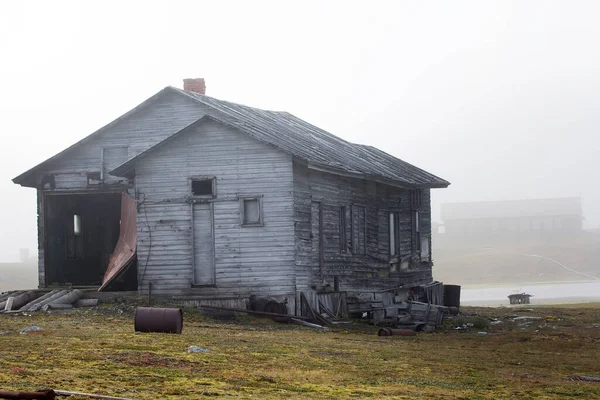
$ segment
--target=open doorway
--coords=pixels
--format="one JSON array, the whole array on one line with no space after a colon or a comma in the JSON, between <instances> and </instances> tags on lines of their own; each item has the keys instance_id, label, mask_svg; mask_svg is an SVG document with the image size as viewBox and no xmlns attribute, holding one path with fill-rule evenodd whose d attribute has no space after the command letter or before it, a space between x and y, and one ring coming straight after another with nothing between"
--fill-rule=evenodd
<instances>
[{"instance_id":1,"label":"open doorway","mask_svg":"<svg viewBox=\"0 0 600 400\"><path fill-rule=\"evenodd\" d=\"M45 196L45 220L46 234L44 246L45 254L45 273L47 286L100 286L111 256L119 239L121 212L121 193L95 193L93 194L50 194Z\"/></svg>"}]
</instances>

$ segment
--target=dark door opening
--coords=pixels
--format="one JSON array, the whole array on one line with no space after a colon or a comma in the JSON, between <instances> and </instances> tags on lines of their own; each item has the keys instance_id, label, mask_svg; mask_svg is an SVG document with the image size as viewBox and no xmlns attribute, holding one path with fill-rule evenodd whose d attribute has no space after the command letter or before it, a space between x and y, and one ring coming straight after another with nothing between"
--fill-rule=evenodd
<instances>
[{"instance_id":1,"label":"dark door opening","mask_svg":"<svg viewBox=\"0 0 600 400\"><path fill-rule=\"evenodd\" d=\"M66 285L81 286L100 286L110 259L119 238L121 211L121 193L103 193L101 194L54 194L45 196L45 220L46 224L45 261L46 286L62 286Z\"/></svg>"}]
</instances>

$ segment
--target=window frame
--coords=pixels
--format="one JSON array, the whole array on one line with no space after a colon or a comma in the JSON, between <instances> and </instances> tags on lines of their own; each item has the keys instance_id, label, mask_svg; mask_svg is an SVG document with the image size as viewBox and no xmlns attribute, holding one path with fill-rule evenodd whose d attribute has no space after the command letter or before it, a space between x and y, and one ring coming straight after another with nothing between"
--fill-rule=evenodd
<instances>
[{"instance_id":1,"label":"window frame","mask_svg":"<svg viewBox=\"0 0 600 400\"><path fill-rule=\"evenodd\" d=\"M340 251L341 254L345 254L349 253L348 245L347 224L347 206L342 204L339 208L339 219Z\"/></svg>"},{"instance_id":2,"label":"window frame","mask_svg":"<svg viewBox=\"0 0 600 400\"><path fill-rule=\"evenodd\" d=\"M189 191L191 197L198 199L213 199L217 197L217 193L216 176L193 176L188 179ZM208 181L210 180L212 184L212 194L208 195L199 195L193 193L193 181Z\"/></svg>"},{"instance_id":3,"label":"window frame","mask_svg":"<svg viewBox=\"0 0 600 400\"><path fill-rule=\"evenodd\" d=\"M400 245L400 232L399 228L400 212L398 211L388 211L388 243L389 247L388 252L390 257L399 256L401 252ZM393 225L393 232L392 229L392 223Z\"/></svg>"},{"instance_id":4,"label":"window frame","mask_svg":"<svg viewBox=\"0 0 600 400\"><path fill-rule=\"evenodd\" d=\"M240 227L260 227L264 226L263 203L263 195L246 195L242 196L238 196L239 203L240 207ZM245 208L244 206L246 201L256 200L258 204L258 222L245 222Z\"/></svg>"}]
</instances>

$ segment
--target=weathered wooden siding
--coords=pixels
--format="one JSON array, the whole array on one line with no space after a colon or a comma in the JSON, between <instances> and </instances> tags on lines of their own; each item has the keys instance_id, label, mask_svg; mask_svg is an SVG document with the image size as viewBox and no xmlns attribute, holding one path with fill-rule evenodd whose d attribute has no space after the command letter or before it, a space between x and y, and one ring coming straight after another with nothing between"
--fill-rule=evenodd
<instances>
[{"instance_id":1,"label":"weathered wooden siding","mask_svg":"<svg viewBox=\"0 0 600 400\"><path fill-rule=\"evenodd\" d=\"M309 169L301 163L294 162L294 206L296 245L296 285L299 290L307 290L321 284L318 250L323 249L324 282L333 286L334 277L339 276L342 290L382 289L401 284L416 284L431 281L431 263L424 263L405 272L390 274L389 259L389 211L400 212L400 242L401 254L411 253L414 249L413 235L414 213L411 207L409 190L334 175ZM420 211L422 236L431 236L429 190L423 190ZM315 236L319 230L312 225L319 220L314 216L317 201L322 204L323 244ZM340 243L340 206L346 206L346 246Z\"/></svg>"},{"instance_id":2,"label":"weathered wooden siding","mask_svg":"<svg viewBox=\"0 0 600 400\"><path fill-rule=\"evenodd\" d=\"M200 118L205 113L205 109L199 104L191 100L175 94L168 94L125 118L114 125L95 138L73 150L68 154L46 167L41 173L55 174L56 189L85 189L87 185L86 172L101 172L103 148L127 148L127 158L132 157L147 149ZM120 155L116 152L109 151L107 162L109 167L118 165L126 160L120 162L113 157ZM107 176L107 180L112 183L125 179Z\"/></svg>"},{"instance_id":3,"label":"weathered wooden siding","mask_svg":"<svg viewBox=\"0 0 600 400\"><path fill-rule=\"evenodd\" d=\"M170 94L163 97L130 115L117 123L92 140L73 150L68 154L43 169L38 177L38 182L44 173L54 175L56 190L97 190L99 187L87 188L87 172L101 172L103 148L117 149L126 147L128 159L133 157L200 118L207 112L207 107L201 105L196 102L174 94ZM38 209L38 250L39 286L45 286L43 219ZM127 160L118 161L119 152L110 151L105 162L107 169ZM126 183L125 179L106 175L106 182L112 184ZM115 186L114 190L119 190L119 186Z\"/></svg>"},{"instance_id":4,"label":"weathered wooden siding","mask_svg":"<svg viewBox=\"0 0 600 400\"><path fill-rule=\"evenodd\" d=\"M295 291L294 264L293 177L291 156L216 122L207 120L146 157L136 167L136 189L139 203L138 230L139 289L146 292L151 281L153 293L200 299L219 298L224 300L257 294L293 297ZM195 176L216 176L216 198L212 200L214 211L215 269L216 281L213 287L192 287L192 227L190 198L191 190L189 178ZM241 227L239 196L262 196L263 226Z\"/></svg>"}]
</instances>

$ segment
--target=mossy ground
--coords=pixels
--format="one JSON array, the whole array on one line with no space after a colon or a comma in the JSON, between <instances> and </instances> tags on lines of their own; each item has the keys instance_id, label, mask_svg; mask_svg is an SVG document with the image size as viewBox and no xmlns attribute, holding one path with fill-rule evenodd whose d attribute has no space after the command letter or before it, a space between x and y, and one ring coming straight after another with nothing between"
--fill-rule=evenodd
<instances>
[{"instance_id":1,"label":"mossy ground","mask_svg":"<svg viewBox=\"0 0 600 400\"><path fill-rule=\"evenodd\" d=\"M183 399L225 396L232 398L290 398L323 399L352 398L529 399L600 398L600 384L569 381L564 378L573 375L600 376L600 324L600 307L535 308L531 311L521 312L507 308L492 309L472 308L464 310L467 316L495 317L504 322L490 325L485 336L476 330L455 331L450 320L446 329L434 334L421 333L414 337L377 337L374 328L362 324L337 328L325 333L243 316L232 322L216 321L203 316L194 310L186 310L183 335L133 333L133 313L108 307L94 309L24 315L0 315L0 337L0 389L29 391L48 388L97 393L143 399ZM544 318L521 327L522 321L512 322L510 315L536 315ZM30 325L42 326L45 331L19 335L19 330ZM191 344L209 349L209 353L186 353Z\"/></svg>"}]
</instances>

